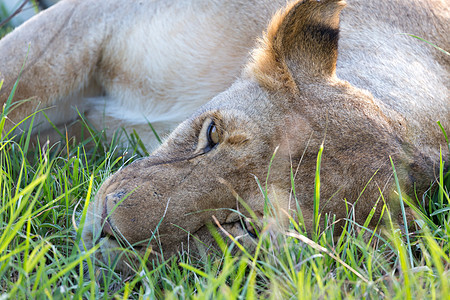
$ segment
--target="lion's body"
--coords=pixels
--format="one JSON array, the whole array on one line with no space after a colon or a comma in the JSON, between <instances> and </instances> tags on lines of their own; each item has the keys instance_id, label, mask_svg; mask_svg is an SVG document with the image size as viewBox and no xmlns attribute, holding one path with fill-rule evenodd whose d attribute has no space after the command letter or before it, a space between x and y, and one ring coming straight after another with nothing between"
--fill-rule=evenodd
<instances>
[{"instance_id":1,"label":"lion's body","mask_svg":"<svg viewBox=\"0 0 450 300\"><path fill-rule=\"evenodd\" d=\"M37 107L41 108L55 107L45 112L56 125L67 125L78 117L77 107L97 129L107 128L108 136L121 127L137 130L145 142L153 143L155 139L147 124L151 122L159 134L168 133L194 110L230 85L239 74L241 67L248 57L248 53L270 18L283 1L225 1L145 1L139 2L121 1L67 0L59 3L30 20L0 42L0 73L6 83L0 94L0 100L4 104L26 57L29 44L30 51L15 100L33 98L34 100L19 107L9 115L15 123L34 112ZM50 128L49 122L41 122L40 131Z\"/></svg>"},{"instance_id":2,"label":"lion's body","mask_svg":"<svg viewBox=\"0 0 450 300\"><path fill-rule=\"evenodd\" d=\"M89 247L107 236L118 235L132 243L150 240L157 226L162 249L168 253L176 251L187 235L178 226L207 240L206 226L212 215L235 231L237 218L230 209L237 210L236 193L261 217L264 210L264 199L254 177L265 180L270 159L276 150L267 184L269 195L280 218L300 207L308 230L312 230L314 183L317 153L321 144L325 146L321 169L321 212L335 214L339 220L348 216L344 199L354 205L356 222L363 222L383 193L394 213L397 206L389 157L393 158L403 190L411 195L423 193L434 179L440 151L448 155L443 135L436 123L440 121L445 130L450 131L449 57L428 44L404 33L415 34L445 49L449 48L449 9L445 2L436 0L350 1L338 19L345 2L336 0L306 1L291 4L273 18L262 41L253 52L240 77L231 87L200 108L177 128L151 156L130 165L109 178L99 190L94 203L90 205L87 226L82 233ZM48 32L38 39L43 48L33 49L22 80L27 85L18 89L19 99L35 95L46 105L57 105L58 123L64 123L77 115L65 115L69 106L76 104L96 125L105 124L111 128L147 125L145 119L169 128L233 82L254 40L278 5L272 1L138 1L128 5L129 1L63 1L0 42L0 53L25 53L26 40L33 39L32 26L40 26ZM17 61L5 62L1 60L0 67L10 87L19 68ZM101 92L86 100L78 93L93 84ZM30 105L12 115L17 120L33 110ZM116 241L103 239L103 258ZM378 205L372 226L382 212ZM295 187L295 195L292 188L291 170ZM50 25L49 18L59 19Z\"/></svg>"}]
</instances>

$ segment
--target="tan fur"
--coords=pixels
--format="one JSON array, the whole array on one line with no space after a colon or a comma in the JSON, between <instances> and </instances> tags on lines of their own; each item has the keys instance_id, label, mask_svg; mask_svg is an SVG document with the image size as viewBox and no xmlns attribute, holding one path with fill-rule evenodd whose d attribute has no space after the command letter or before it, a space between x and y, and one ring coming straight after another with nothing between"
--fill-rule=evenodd
<instances>
[{"instance_id":1,"label":"tan fur","mask_svg":"<svg viewBox=\"0 0 450 300\"><path fill-rule=\"evenodd\" d=\"M127 0L63 0L28 21L0 41L0 79L4 78L5 82L0 94L0 105L6 102L25 59L26 63L14 99L16 101L29 100L9 113L6 131L38 109L43 109L53 123L63 128L78 118L78 111L87 118L88 122L99 130L105 129L108 136L122 126L129 131L136 129L144 142L151 148L158 144L148 124L149 121L162 137L185 119L198 107L229 86L239 74L241 66L245 63L249 52L271 16L286 0L266 1L252 0L202 1L180 0L131 2ZM39 113L34 129L44 132L52 127Z\"/></svg>"}]
</instances>

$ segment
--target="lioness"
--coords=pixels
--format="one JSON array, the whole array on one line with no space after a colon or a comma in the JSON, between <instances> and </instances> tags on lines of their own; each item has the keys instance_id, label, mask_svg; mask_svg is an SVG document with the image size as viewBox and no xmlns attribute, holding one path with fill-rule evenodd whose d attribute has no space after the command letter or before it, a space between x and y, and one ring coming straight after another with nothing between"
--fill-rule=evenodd
<instances>
[{"instance_id":1,"label":"lioness","mask_svg":"<svg viewBox=\"0 0 450 300\"><path fill-rule=\"evenodd\" d=\"M414 191L423 193L434 177L440 149L447 155L444 138L435 122L439 119L446 130L450 131L448 58L430 45L401 33L412 32L438 45L448 47L449 10L441 1L351 1L342 14L342 21L339 27L339 15L345 4L344 0L295 1L274 16L241 76L228 90L215 97L180 125L151 156L132 164L113 175L102 185L89 209L88 225L83 232L86 241L101 243L102 257L106 263L109 251L117 246L116 239L125 239L135 247L153 245L153 249L161 249L166 255L174 253L187 238L189 232L208 241L205 226L214 215L233 234L242 234L240 227L235 225L239 218L233 211L238 210L237 193L259 217L264 213L264 198L254 177L264 180L267 176L269 161L277 148L268 179L268 193L279 217L296 209L297 199L308 231L312 231L314 182L317 152L324 142L322 165L321 213L333 213L340 219L347 217L344 199L354 205L356 221L362 224L379 198L381 189L395 215L399 197L393 193L394 186L389 156L393 159L404 192L414 195ZM378 204L374 221L378 221L382 207ZM290 171L294 174L295 196L291 182Z\"/></svg>"},{"instance_id":2,"label":"lioness","mask_svg":"<svg viewBox=\"0 0 450 300\"><path fill-rule=\"evenodd\" d=\"M88 247L101 243L99 257L108 263L108 256L118 244L117 240L124 240L137 247L159 249L167 255L176 252L188 237L188 232L210 243L206 227L213 215L233 234L246 234L239 224L238 207L236 195L240 196L259 218L264 214L264 198L254 177L267 181L269 198L280 220L299 204L307 230L311 231L313 222L313 194L317 152L324 145L321 170L322 190L321 212L335 214L339 220L347 215L344 200L354 204L357 222L364 221L382 193L395 213L397 205L389 157L393 158L403 190L407 193L423 193L434 177L440 149L448 156L444 138L435 122L439 120L446 131L450 132L448 57L428 44L403 33L414 33L445 49L449 48L449 10L443 1L384 0L376 1L351 0L339 19L345 0L305 0L293 2L274 16L239 78L229 89L213 98L179 126L152 155L125 167L104 182L90 206L83 236ZM214 2L191 1L197 3L202 14L207 9L218 25L205 32L187 31L193 36L201 34L213 39L218 35L224 44L229 43L227 38L240 39L239 33L251 30L240 24L226 22L229 11L209 9L222 5ZM119 51L102 53L100 63L117 58L130 62L136 69L134 74L145 74L144 70L157 68L149 64L136 64L136 59L145 49L134 50L122 45ZM123 85L117 85L118 91L140 93L139 79L119 68L111 71L112 76L122 75ZM245 6L239 1L229 1L225 4L253 21L265 18L251 5ZM216 59L213 55L207 62L192 62L192 73L210 75L224 71L220 68L204 73L203 67ZM72 69L76 61L65 61L59 73L70 86L77 74L65 75L64 68ZM154 12L159 15L174 14L174 7L157 2ZM125 28L131 41L147 39L147 31L140 30L140 35ZM177 45L164 45L159 49L167 54L179 51ZM85 52L81 57L91 66L96 53ZM202 83L184 81L191 92ZM222 36L215 30L219 28L230 34ZM375 219L380 215L382 206L378 204ZM58 87L64 87L60 78L56 78ZM179 1L177 5L188 5L190 1ZM252 5L268 3L273 1L257 1ZM162 92L168 92L170 87L162 85ZM291 170L294 178L295 196L291 180ZM101 17L113 14L112 8ZM138 88L130 92L129 85ZM89 36L88 26L83 34Z\"/></svg>"}]
</instances>

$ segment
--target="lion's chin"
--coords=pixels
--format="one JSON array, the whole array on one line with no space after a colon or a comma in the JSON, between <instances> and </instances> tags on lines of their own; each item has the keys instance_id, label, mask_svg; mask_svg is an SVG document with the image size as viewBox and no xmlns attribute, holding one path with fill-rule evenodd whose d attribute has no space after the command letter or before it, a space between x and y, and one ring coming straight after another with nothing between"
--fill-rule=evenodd
<instances>
[{"instance_id":1,"label":"lion's chin","mask_svg":"<svg viewBox=\"0 0 450 300\"><path fill-rule=\"evenodd\" d=\"M194 259L202 259L209 253L215 251L219 254L221 253L217 243L211 231L211 226L204 225L192 234L187 233L184 239L179 241L176 245L166 245L160 240L155 243L142 242L137 245L129 245L126 241L118 240L113 236L107 235L103 235L94 243L99 245L99 249L95 252L95 257L100 268L112 270L119 272L124 276L135 274L141 269L145 259L146 268L151 269L166 259L176 254L186 254L190 256ZM242 226L242 222L238 221L223 224L219 227L214 227L221 237L229 246L232 242L230 236L246 248L251 251L256 244L253 234L248 232L246 228Z\"/></svg>"}]
</instances>

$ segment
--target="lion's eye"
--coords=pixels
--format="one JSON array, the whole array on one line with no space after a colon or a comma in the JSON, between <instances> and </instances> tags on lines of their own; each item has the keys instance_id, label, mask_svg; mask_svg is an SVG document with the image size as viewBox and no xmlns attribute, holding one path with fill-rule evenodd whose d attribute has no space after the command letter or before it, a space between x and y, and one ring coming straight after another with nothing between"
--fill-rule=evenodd
<instances>
[{"instance_id":1,"label":"lion's eye","mask_svg":"<svg viewBox=\"0 0 450 300\"><path fill-rule=\"evenodd\" d=\"M219 143L219 136L216 126L213 120L208 127L206 134L207 134L208 148L212 148Z\"/></svg>"}]
</instances>

